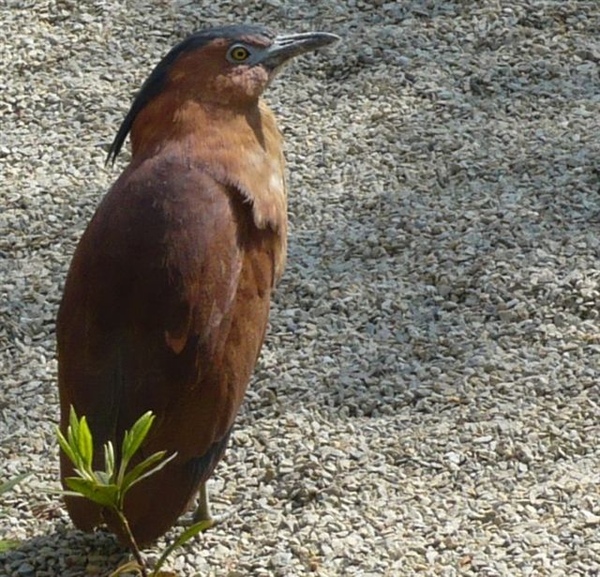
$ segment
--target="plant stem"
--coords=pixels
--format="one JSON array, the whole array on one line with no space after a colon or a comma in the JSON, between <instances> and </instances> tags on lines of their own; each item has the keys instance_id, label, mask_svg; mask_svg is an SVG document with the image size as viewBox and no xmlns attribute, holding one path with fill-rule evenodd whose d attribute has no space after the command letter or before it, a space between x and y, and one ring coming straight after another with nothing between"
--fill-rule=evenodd
<instances>
[{"instance_id":1,"label":"plant stem","mask_svg":"<svg viewBox=\"0 0 600 577\"><path fill-rule=\"evenodd\" d=\"M115 508L114 510L118 516L129 542L129 547L134 557L140 568L142 577L148 577L146 565L129 525L127 519L121 509Z\"/></svg>"}]
</instances>

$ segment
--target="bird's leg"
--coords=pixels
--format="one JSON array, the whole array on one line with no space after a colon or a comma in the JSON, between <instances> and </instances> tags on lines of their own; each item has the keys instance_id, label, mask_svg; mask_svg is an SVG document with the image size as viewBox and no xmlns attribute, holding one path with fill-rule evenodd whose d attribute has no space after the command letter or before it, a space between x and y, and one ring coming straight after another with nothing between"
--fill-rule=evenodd
<instances>
[{"instance_id":1,"label":"bird's leg","mask_svg":"<svg viewBox=\"0 0 600 577\"><path fill-rule=\"evenodd\" d=\"M203 531L212 527L221 521L221 518L216 518L211 515L210 506L208 495L208 490L205 482L200 484L197 495L197 506L191 514L189 512L180 519L180 524L184 527L204 522L206 525L202 531Z\"/></svg>"},{"instance_id":2,"label":"bird's leg","mask_svg":"<svg viewBox=\"0 0 600 577\"><path fill-rule=\"evenodd\" d=\"M223 515L213 516L211 513L207 487L205 482L200 485L198 492L198 504L192 516L191 523L193 524L205 521L209 524L206 528L210 528L223 522L234 514L233 510Z\"/></svg>"},{"instance_id":3,"label":"bird's leg","mask_svg":"<svg viewBox=\"0 0 600 577\"><path fill-rule=\"evenodd\" d=\"M211 525L217 522L212 516L210 510L210 505L208 495L208 491L206 486L206 482L201 483L198 494L198 504L192 518L194 523L202 521L207 521L211 522Z\"/></svg>"}]
</instances>

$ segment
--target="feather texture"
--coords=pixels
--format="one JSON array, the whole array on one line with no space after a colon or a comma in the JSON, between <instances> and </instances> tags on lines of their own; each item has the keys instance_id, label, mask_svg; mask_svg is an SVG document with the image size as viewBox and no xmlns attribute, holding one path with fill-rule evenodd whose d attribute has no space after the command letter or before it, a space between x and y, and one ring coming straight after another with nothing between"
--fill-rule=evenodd
<instances>
[{"instance_id":1,"label":"feather texture","mask_svg":"<svg viewBox=\"0 0 600 577\"><path fill-rule=\"evenodd\" d=\"M263 342L268 321L271 291L282 274L286 258L287 203L282 142L273 114L259 98L280 66L292 56L332 43L338 37L320 32L276 37L263 26L233 26L197 33L170 51L156 67L136 97L109 150L109 161L115 158L129 133L132 146L132 161L103 199L80 241L71 264L57 321L61 429L66 433L70 405L87 418L94 436L97 467L101 465L103 444L109 440L119 448L125 431L147 410L155 412L156 421L142 449L140 458L161 450L178 456L159 472L134 487L125 499L125 513L138 544L145 545L168 531L221 459ZM84 499L66 498L68 511L76 526L88 530L104 522L125 541L113 514ZM251 63L238 62L229 51L242 42L241 55L251 57ZM61 453L61 477L73 476L73 467Z\"/></svg>"},{"instance_id":2,"label":"feather texture","mask_svg":"<svg viewBox=\"0 0 600 577\"><path fill-rule=\"evenodd\" d=\"M285 243L280 231L286 227L258 226L248 191L220 182L207 172L205 164L179 152L174 145L158 155L131 165L101 203L74 256L58 318L59 379L63 417L68 415L68 405L73 404L79 414L87 414L98 448L109 439L118 444L124 432L147 409L158 415L143 453L148 454L162 449L179 455L164 471L149 479L127 499L126 512L138 540L146 543L167 530L184 510L200 484L208 478L217 459L198 474L193 472L194 462L208 454L226 438L237 413L263 341L268 319L270 295ZM67 503L72 517L80 527L90 529L101 521L101 511L78 498ZM150 512L142 503L162 503ZM69 476L69 465L63 459L63 476Z\"/></svg>"}]
</instances>

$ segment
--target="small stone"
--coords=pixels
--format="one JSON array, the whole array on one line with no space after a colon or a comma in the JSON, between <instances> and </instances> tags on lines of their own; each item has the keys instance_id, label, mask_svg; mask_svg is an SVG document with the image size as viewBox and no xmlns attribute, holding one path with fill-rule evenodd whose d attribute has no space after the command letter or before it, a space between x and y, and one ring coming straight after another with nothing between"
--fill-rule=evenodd
<instances>
[{"instance_id":1,"label":"small stone","mask_svg":"<svg viewBox=\"0 0 600 577\"><path fill-rule=\"evenodd\" d=\"M209 482L214 511L227 519L173 552L164 569L182 575L281 577L300 575L594 575L600 565L598 477L598 439L600 363L599 158L598 2L539 1L403 2L388 0L230 2L83 0L4 1L0 21L7 41L2 45L0 175L0 483L29 470L34 475L2 496L0 532L19 545L0 556L0 573L13 576L72 577L109 574L130 558L109 534L75 531L60 498L44 491L59 487L55 428L58 412L55 320L71 255L98 203L130 158L128 144L113 168L104 169L104 156L134 95L159 58L190 30L216 23L264 22L276 32L322 29L341 35L340 45L299 59L273 82L264 98L275 111L285 142L288 172L290 228L287 268L274 295L265 345L225 456ZM183 529L179 525L143 554L155 561Z\"/></svg>"},{"instance_id":2,"label":"small stone","mask_svg":"<svg viewBox=\"0 0 600 577\"><path fill-rule=\"evenodd\" d=\"M20 564L16 571L16 572L19 577L24 576L22 577L27 577L35 575L35 568L30 564L26 562L21 564Z\"/></svg>"}]
</instances>

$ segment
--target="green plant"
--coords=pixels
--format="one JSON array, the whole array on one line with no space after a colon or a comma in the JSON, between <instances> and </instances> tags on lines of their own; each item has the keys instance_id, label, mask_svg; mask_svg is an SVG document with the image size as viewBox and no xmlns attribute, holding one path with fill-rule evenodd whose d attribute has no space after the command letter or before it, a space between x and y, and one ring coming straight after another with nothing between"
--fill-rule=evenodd
<instances>
[{"instance_id":1,"label":"green plant","mask_svg":"<svg viewBox=\"0 0 600 577\"><path fill-rule=\"evenodd\" d=\"M0 484L0 495L1 495L13 488L17 484L25 478L31 474L29 473L24 473L12 479ZM20 541L5 539L0 539L0 553L4 552L18 545Z\"/></svg>"},{"instance_id":2,"label":"green plant","mask_svg":"<svg viewBox=\"0 0 600 577\"><path fill-rule=\"evenodd\" d=\"M73 407L71 407L66 437L57 429L58 440L61 448L74 465L76 476L66 478L65 483L71 491L62 491L64 495L86 498L104 507L110 508L118 518L135 560L122 565L114 571L110 577L115 577L125 572L133 571L144 577L159 577L173 574L159 571L169 555L197 534L210 526L210 521L202 521L187 528L162 554L150 574L133 535L124 512L124 502L127 492L135 485L160 470L169 462L176 457L175 453L166 458L166 451L157 452L130 468L131 461L145 440L152 426L155 417L150 410L142 415L124 435L119 460L116 459L113 445L109 440L104 446L104 470L93 470L94 454L93 438L85 416L79 419Z\"/></svg>"}]
</instances>

